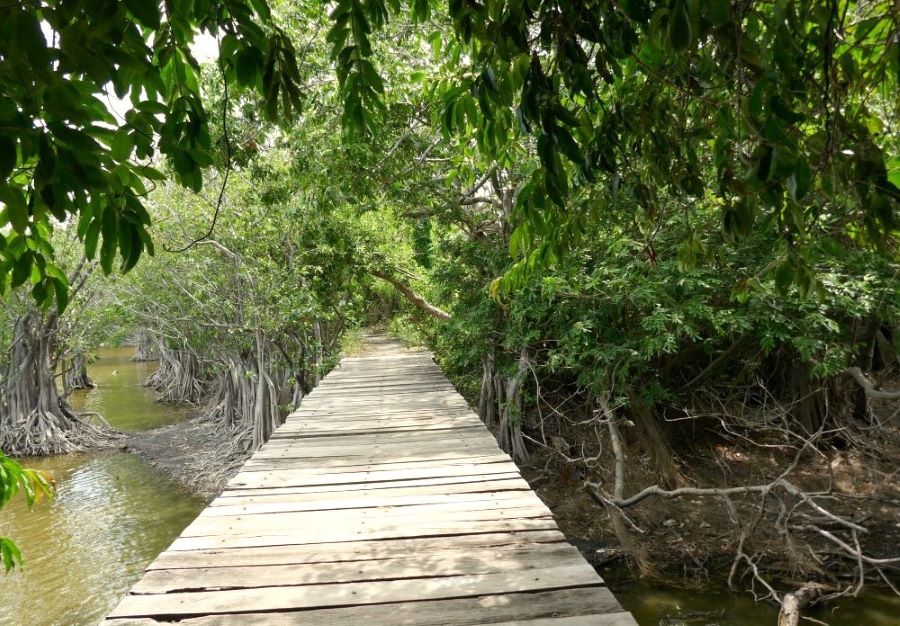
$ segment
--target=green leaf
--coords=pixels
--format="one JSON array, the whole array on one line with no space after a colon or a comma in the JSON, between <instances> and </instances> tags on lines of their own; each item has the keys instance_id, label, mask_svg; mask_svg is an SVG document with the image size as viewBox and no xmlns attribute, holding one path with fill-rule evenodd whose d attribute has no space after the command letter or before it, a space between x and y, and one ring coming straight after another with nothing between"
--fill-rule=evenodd
<instances>
[{"instance_id":1,"label":"green leaf","mask_svg":"<svg viewBox=\"0 0 900 626\"><path fill-rule=\"evenodd\" d=\"M101 220L97 219L92 219L87 227L84 238L85 254L88 260L93 260L95 256L101 228Z\"/></svg>"},{"instance_id":2,"label":"green leaf","mask_svg":"<svg viewBox=\"0 0 900 626\"><path fill-rule=\"evenodd\" d=\"M0 201L7 207L7 219L15 231L21 234L25 234L29 219L29 214L24 195L20 189L6 184L0 184Z\"/></svg>"},{"instance_id":3,"label":"green leaf","mask_svg":"<svg viewBox=\"0 0 900 626\"><path fill-rule=\"evenodd\" d=\"M794 265L788 257L782 261L777 267L775 271L775 284L779 291L783 293L787 291L788 288L793 281L795 274L795 269Z\"/></svg>"},{"instance_id":4,"label":"green leaf","mask_svg":"<svg viewBox=\"0 0 900 626\"><path fill-rule=\"evenodd\" d=\"M0 135L0 181L5 181L9 176L15 167L17 160L17 154L16 143L9 137L5 135Z\"/></svg>"},{"instance_id":5,"label":"green leaf","mask_svg":"<svg viewBox=\"0 0 900 626\"><path fill-rule=\"evenodd\" d=\"M707 17L712 25L716 26L720 26L728 22L731 16L731 4L730 0L707 0L702 4L705 8Z\"/></svg>"},{"instance_id":6,"label":"green leaf","mask_svg":"<svg viewBox=\"0 0 900 626\"><path fill-rule=\"evenodd\" d=\"M261 59L256 51L251 49L244 49L236 56L235 69L238 82L241 86L251 86L255 84L258 76L261 64Z\"/></svg>"},{"instance_id":7,"label":"green leaf","mask_svg":"<svg viewBox=\"0 0 900 626\"><path fill-rule=\"evenodd\" d=\"M265 21L271 20L271 15L270 10L268 4L266 0L250 0L251 5L257 14Z\"/></svg>"},{"instance_id":8,"label":"green leaf","mask_svg":"<svg viewBox=\"0 0 900 626\"><path fill-rule=\"evenodd\" d=\"M133 142L128 132L123 129L120 129L112 140L110 148L112 158L118 161L126 161L130 157L133 147Z\"/></svg>"},{"instance_id":9,"label":"green leaf","mask_svg":"<svg viewBox=\"0 0 900 626\"><path fill-rule=\"evenodd\" d=\"M132 15L142 24L152 29L159 29L161 22L160 8L157 0L124 0L124 3Z\"/></svg>"},{"instance_id":10,"label":"green leaf","mask_svg":"<svg viewBox=\"0 0 900 626\"><path fill-rule=\"evenodd\" d=\"M29 277L31 273L33 262L33 253L29 250L25 250L15 261L12 272L11 281L11 287L15 288L23 284Z\"/></svg>"},{"instance_id":11,"label":"green leaf","mask_svg":"<svg viewBox=\"0 0 900 626\"><path fill-rule=\"evenodd\" d=\"M682 2L676 2L672 8L669 18L668 29L668 40L671 47L676 50L685 50L690 46L693 40L693 35L691 23L688 13L686 3Z\"/></svg>"},{"instance_id":12,"label":"green leaf","mask_svg":"<svg viewBox=\"0 0 900 626\"><path fill-rule=\"evenodd\" d=\"M112 271L112 267L117 248L118 224L118 217L114 208L107 206L103 213L101 224L102 243L100 253L100 263L104 274L109 275Z\"/></svg>"},{"instance_id":13,"label":"green leaf","mask_svg":"<svg viewBox=\"0 0 900 626\"><path fill-rule=\"evenodd\" d=\"M0 537L0 559L4 567L5 572L8 573L16 566L21 566L23 562L22 554L14 542L8 538L4 537Z\"/></svg>"},{"instance_id":14,"label":"green leaf","mask_svg":"<svg viewBox=\"0 0 900 626\"><path fill-rule=\"evenodd\" d=\"M800 160L797 164L792 173L787 178L786 183L791 199L797 202L801 201L806 195L809 189L811 176L811 171L808 164L805 160Z\"/></svg>"}]
</instances>

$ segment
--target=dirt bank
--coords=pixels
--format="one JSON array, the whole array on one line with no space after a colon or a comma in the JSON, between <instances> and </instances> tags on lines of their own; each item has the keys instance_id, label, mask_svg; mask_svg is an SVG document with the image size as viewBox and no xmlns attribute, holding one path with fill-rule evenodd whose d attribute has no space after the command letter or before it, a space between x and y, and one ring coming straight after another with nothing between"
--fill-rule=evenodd
<instances>
[{"instance_id":1,"label":"dirt bank","mask_svg":"<svg viewBox=\"0 0 900 626\"><path fill-rule=\"evenodd\" d=\"M759 514L760 496L649 498L625 511L627 518L597 500L585 486L585 479L597 479L548 450L538 450L523 469L523 475L553 512L562 531L603 574L621 579L629 576L670 585L696 589L727 578L739 552L745 553L758 565L760 573L783 590L792 590L810 580L823 582L835 591L853 583L857 563L835 545L813 531L792 530L788 536L779 531L785 516L797 515L799 527L803 518L835 535L841 528L823 517L811 518L797 513L798 498L783 495L779 501L772 500ZM814 455L804 458L791 475L791 482L808 494L830 494L821 498L831 512L866 528L857 537L866 555L880 560L900 556L900 483L896 478L896 466L857 452L832 450L826 457ZM720 447L692 455L689 463L679 463L681 484L712 488L767 483L791 460L769 448L739 449ZM646 460L639 457L629 461L627 492L632 494L657 480L646 468ZM735 589L765 591L742 566L735 578ZM881 569L894 584L900 579L900 569L891 564ZM885 584L875 577L865 584Z\"/></svg>"},{"instance_id":2,"label":"dirt bank","mask_svg":"<svg viewBox=\"0 0 900 626\"><path fill-rule=\"evenodd\" d=\"M204 422L196 417L181 422L159 428L129 434L126 443L126 450L136 454L193 492L210 500L221 492L228 480L236 473L242 462L230 454L231 440L212 424Z\"/></svg>"}]
</instances>

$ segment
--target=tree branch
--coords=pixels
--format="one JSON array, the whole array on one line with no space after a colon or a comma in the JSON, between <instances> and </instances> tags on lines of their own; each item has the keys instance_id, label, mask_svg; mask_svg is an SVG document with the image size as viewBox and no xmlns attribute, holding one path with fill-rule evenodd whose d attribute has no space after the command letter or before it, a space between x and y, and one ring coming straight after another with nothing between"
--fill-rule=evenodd
<instances>
[{"instance_id":1,"label":"tree branch","mask_svg":"<svg viewBox=\"0 0 900 626\"><path fill-rule=\"evenodd\" d=\"M894 391L887 391L876 389L875 385L862 371L859 367L848 367L843 372L853 378L862 388L868 398L875 399L900 399L900 390Z\"/></svg>"},{"instance_id":2,"label":"tree branch","mask_svg":"<svg viewBox=\"0 0 900 626\"><path fill-rule=\"evenodd\" d=\"M373 269L369 271L372 275L389 283L403 295L408 301L419 309L428 314L439 319L446 320L451 319L451 315L439 308L431 304L423 297L414 291L411 287L394 276L385 272Z\"/></svg>"}]
</instances>

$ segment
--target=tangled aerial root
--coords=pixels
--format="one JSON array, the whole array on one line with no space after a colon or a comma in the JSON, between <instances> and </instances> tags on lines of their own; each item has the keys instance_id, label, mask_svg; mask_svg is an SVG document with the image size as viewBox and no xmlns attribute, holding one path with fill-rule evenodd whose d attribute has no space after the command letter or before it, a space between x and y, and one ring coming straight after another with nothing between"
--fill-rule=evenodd
<instances>
[{"instance_id":1,"label":"tangled aerial root","mask_svg":"<svg viewBox=\"0 0 900 626\"><path fill-rule=\"evenodd\" d=\"M43 456L119 446L125 436L113 428L96 413L87 413L80 415L68 410L61 410L59 414L43 411L34 410L22 424L12 428L6 427L0 429L0 449L11 456Z\"/></svg>"}]
</instances>

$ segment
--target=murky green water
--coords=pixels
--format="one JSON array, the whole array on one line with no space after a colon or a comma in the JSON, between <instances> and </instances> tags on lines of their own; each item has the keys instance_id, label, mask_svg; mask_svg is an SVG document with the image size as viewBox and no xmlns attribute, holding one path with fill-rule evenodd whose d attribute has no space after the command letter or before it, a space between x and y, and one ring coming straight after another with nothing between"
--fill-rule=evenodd
<instances>
[{"instance_id":1,"label":"murky green water","mask_svg":"<svg viewBox=\"0 0 900 626\"><path fill-rule=\"evenodd\" d=\"M616 596L624 608L632 612L640 626L776 626L778 612L772 605L761 602L755 602L749 594L731 593L725 590L717 591L710 590L696 591L667 588L632 583L625 585L611 585ZM872 589L855 598L838 599L822 609L810 611L804 614L825 622L830 626L900 626L900 599L889 591ZM807 621L802 623L811 624L815 623Z\"/></svg>"},{"instance_id":2,"label":"murky green water","mask_svg":"<svg viewBox=\"0 0 900 626\"><path fill-rule=\"evenodd\" d=\"M140 576L145 566L164 549L202 509L205 502L185 491L134 455L123 451L28 459L26 465L54 473L59 493L55 501L41 503L31 512L18 499L0 512L0 534L15 538L27 561L24 570L0 576L0 626L34 626L94 624L105 615ZM156 364L130 362L131 348L102 350L102 359L88 368L99 387L72 399L75 407L100 412L117 428L131 431L164 425L183 418L186 412L156 403L152 393L140 385Z\"/></svg>"},{"instance_id":3,"label":"murky green water","mask_svg":"<svg viewBox=\"0 0 900 626\"><path fill-rule=\"evenodd\" d=\"M128 431L156 428L183 419L187 414L187 410L155 402L155 395L153 391L143 386L143 382L157 367L157 362L132 362L134 349L130 347L106 348L100 351L101 358L88 367L90 375L100 386L95 390L74 392L70 399L75 410L95 411L106 417L118 429Z\"/></svg>"}]
</instances>

